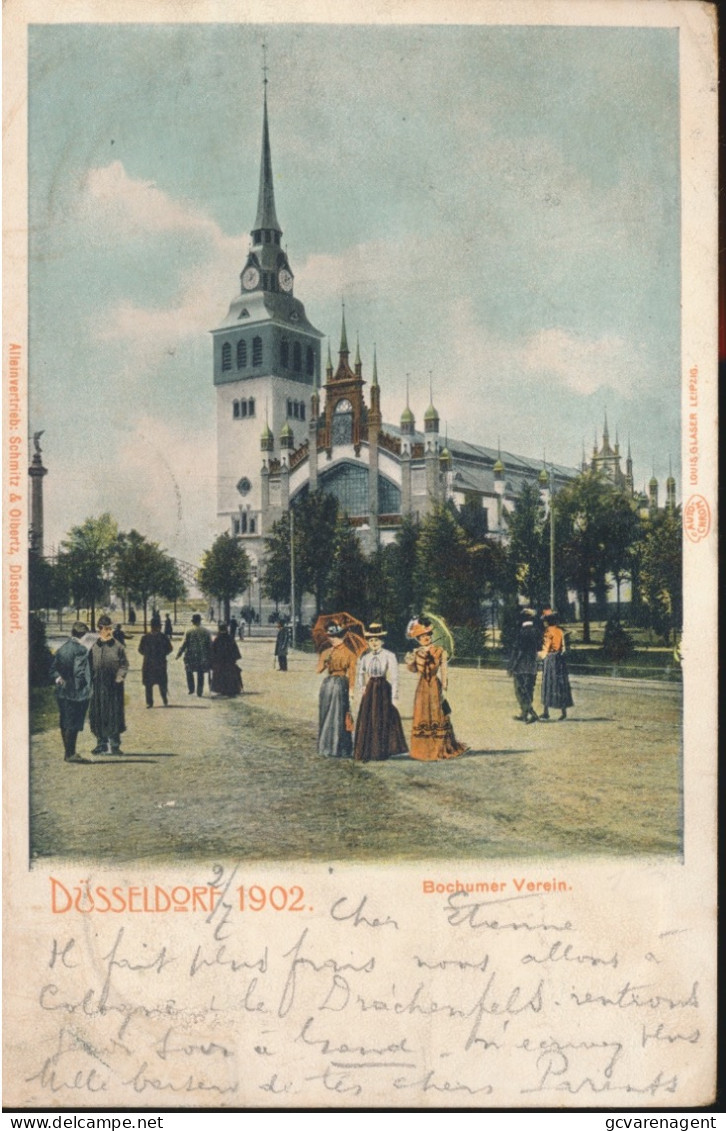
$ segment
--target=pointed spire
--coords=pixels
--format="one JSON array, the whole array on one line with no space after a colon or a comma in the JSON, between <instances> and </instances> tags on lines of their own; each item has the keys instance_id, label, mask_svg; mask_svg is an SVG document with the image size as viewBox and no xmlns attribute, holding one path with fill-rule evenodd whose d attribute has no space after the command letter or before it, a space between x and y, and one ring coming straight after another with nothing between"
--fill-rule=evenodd
<instances>
[{"instance_id":1,"label":"pointed spire","mask_svg":"<svg viewBox=\"0 0 726 1131\"><path fill-rule=\"evenodd\" d=\"M607 418L607 411L605 408L604 413L603 441L603 446L609 443L608 421Z\"/></svg>"},{"instance_id":2,"label":"pointed spire","mask_svg":"<svg viewBox=\"0 0 726 1131\"><path fill-rule=\"evenodd\" d=\"M348 355L349 351L347 336L345 317L345 304L343 299L342 304L342 318L341 337L339 353Z\"/></svg>"},{"instance_id":3,"label":"pointed spire","mask_svg":"<svg viewBox=\"0 0 726 1131\"><path fill-rule=\"evenodd\" d=\"M267 79L266 46L263 45L265 61L263 65L264 78L263 121L262 149L257 214L254 230L275 230L281 234L282 230L277 219L275 207L273 179L268 121L267 100Z\"/></svg>"},{"instance_id":4,"label":"pointed spire","mask_svg":"<svg viewBox=\"0 0 726 1131\"><path fill-rule=\"evenodd\" d=\"M373 372L372 370L372 386L378 386L377 361L377 352L376 345L374 342Z\"/></svg>"},{"instance_id":5,"label":"pointed spire","mask_svg":"<svg viewBox=\"0 0 726 1131\"><path fill-rule=\"evenodd\" d=\"M332 375L333 365L331 351L330 340L328 337L328 350L326 368L328 375Z\"/></svg>"}]
</instances>

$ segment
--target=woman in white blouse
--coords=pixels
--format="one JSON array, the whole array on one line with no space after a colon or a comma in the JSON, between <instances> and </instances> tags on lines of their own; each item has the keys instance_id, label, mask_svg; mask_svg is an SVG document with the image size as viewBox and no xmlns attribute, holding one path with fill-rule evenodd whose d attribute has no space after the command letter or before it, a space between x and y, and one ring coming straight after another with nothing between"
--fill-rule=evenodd
<instances>
[{"instance_id":1,"label":"woman in white blouse","mask_svg":"<svg viewBox=\"0 0 726 1131\"><path fill-rule=\"evenodd\" d=\"M363 762L384 760L393 755L407 753L408 749L403 730L399 713L395 705L398 695L398 664L394 653L383 648L383 640L386 634L381 625L377 623L370 625L365 635L368 642L368 650L358 661L356 682L360 701L355 733L354 759Z\"/></svg>"}]
</instances>

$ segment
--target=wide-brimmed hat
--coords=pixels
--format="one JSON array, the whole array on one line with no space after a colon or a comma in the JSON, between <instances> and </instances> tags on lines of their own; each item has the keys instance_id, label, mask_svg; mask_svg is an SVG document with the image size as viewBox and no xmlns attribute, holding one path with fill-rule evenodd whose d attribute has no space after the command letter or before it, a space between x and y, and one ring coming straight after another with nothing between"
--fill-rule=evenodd
<instances>
[{"instance_id":1,"label":"wide-brimmed hat","mask_svg":"<svg viewBox=\"0 0 726 1131\"><path fill-rule=\"evenodd\" d=\"M98 628L112 627L112 621L109 616L105 614L98 618L97 625Z\"/></svg>"},{"instance_id":2,"label":"wide-brimmed hat","mask_svg":"<svg viewBox=\"0 0 726 1131\"><path fill-rule=\"evenodd\" d=\"M408 628L408 635L416 640L424 635L431 636L433 632L432 625L416 621Z\"/></svg>"},{"instance_id":3,"label":"wide-brimmed hat","mask_svg":"<svg viewBox=\"0 0 726 1131\"><path fill-rule=\"evenodd\" d=\"M383 638L388 634L383 629L382 624L378 622L374 622L369 625L368 630L364 631L364 636L369 639L374 638Z\"/></svg>"}]
</instances>

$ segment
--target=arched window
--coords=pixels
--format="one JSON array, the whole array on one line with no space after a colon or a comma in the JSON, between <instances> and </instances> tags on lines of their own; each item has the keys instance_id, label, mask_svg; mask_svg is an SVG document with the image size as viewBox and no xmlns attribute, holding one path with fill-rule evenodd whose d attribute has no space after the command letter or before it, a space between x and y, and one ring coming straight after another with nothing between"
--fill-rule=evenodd
<instances>
[{"instance_id":1,"label":"arched window","mask_svg":"<svg viewBox=\"0 0 726 1131\"><path fill-rule=\"evenodd\" d=\"M225 342L222 347L222 370L230 370L232 365L232 350L229 342Z\"/></svg>"},{"instance_id":2,"label":"arched window","mask_svg":"<svg viewBox=\"0 0 726 1131\"><path fill-rule=\"evenodd\" d=\"M293 414L292 409L292 400L288 398L287 403L287 418L291 418Z\"/></svg>"},{"instance_id":3,"label":"arched window","mask_svg":"<svg viewBox=\"0 0 726 1131\"><path fill-rule=\"evenodd\" d=\"M240 533L245 534L247 531L247 514L244 512L242 512L240 522Z\"/></svg>"},{"instance_id":4,"label":"arched window","mask_svg":"<svg viewBox=\"0 0 726 1131\"><path fill-rule=\"evenodd\" d=\"M247 364L247 345L245 340L240 339L237 344L237 368L245 368Z\"/></svg>"},{"instance_id":5,"label":"arched window","mask_svg":"<svg viewBox=\"0 0 726 1131\"><path fill-rule=\"evenodd\" d=\"M241 416L245 418L248 414L248 405L247 401L243 399L241 402L240 407Z\"/></svg>"},{"instance_id":6,"label":"arched window","mask_svg":"<svg viewBox=\"0 0 726 1131\"><path fill-rule=\"evenodd\" d=\"M301 402L300 407L300 419L304 421L306 417L306 411L304 402Z\"/></svg>"},{"instance_id":7,"label":"arched window","mask_svg":"<svg viewBox=\"0 0 726 1131\"><path fill-rule=\"evenodd\" d=\"M332 438L333 445L344 445L352 443L353 435L353 408L351 402L346 399L341 399L335 406L332 422Z\"/></svg>"},{"instance_id":8,"label":"arched window","mask_svg":"<svg viewBox=\"0 0 726 1131\"><path fill-rule=\"evenodd\" d=\"M233 518L232 523L232 528L234 536L240 534L240 522L238 518Z\"/></svg>"},{"instance_id":9,"label":"arched window","mask_svg":"<svg viewBox=\"0 0 726 1131\"><path fill-rule=\"evenodd\" d=\"M238 400L234 400L233 405L233 418L237 419L240 415L240 404Z\"/></svg>"},{"instance_id":10,"label":"arched window","mask_svg":"<svg viewBox=\"0 0 726 1131\"><path fill-rule=\"evenodd\" d=\"M255 398L251 397L248 402L248 415L254 418L255 414Z\"/></svg>"},{"instance_id":11,"label":"arched window","mask_svg":"<svg viewBox=\"0 0 726 1131\"><path fill-rule=\"evenodd\" d=\"M313 376L315 369L315 355L312 347L308 347L306 355L306 371L308 376Z\"/></svg>"},{"instance_id":12,"label":"arched window","mask_svg":"<svg viewBox=\"0 0 726 1131\"><path fill-rule=\"evenodd\" d=\"M256 520L254 517L250 517L249 526L249 534L255 534L256 530Z\"/></svg>"},{"instance_id":13,"label":"arched window","mask_svg":"<svg viewBox=\"0 0 726 1131\"><path fill-rule=\"evenodd\" d=\"M289 368L289 341L285 338L283 338L281 344L281 365L285 368Z\"/></svg>"},{"instance_id":14,"label":"arched window","mask_svg":"<svg viewBox=\"0 0 726 1131\"><path fill-rule=\"evenodd\" d=\"M300 405L298 401L293 402L293 416L295 419L299 419L299 413Z\"/></svg>"},{"instance_id":15,"label":"arched window","mask_svg":"<svg viewBox=\"0 0 726 1131\"><path fill-rule=\"evenodd\" d=\"M293 346L293 368L295 372L300 372L302 367L301 346L299 342L295 342Z\"/></svg>"},{"instance_id":16,"label":"arched window","mask_svg":"<svg viewBox=\"0 0 726 1131\"><path fill-rule=\"evenodd\" d=\"M258 367L262 365L263 353L262 339L257 336L253 339L252 346L252 362L253 366Z\"/></svg>"}]
</instances>

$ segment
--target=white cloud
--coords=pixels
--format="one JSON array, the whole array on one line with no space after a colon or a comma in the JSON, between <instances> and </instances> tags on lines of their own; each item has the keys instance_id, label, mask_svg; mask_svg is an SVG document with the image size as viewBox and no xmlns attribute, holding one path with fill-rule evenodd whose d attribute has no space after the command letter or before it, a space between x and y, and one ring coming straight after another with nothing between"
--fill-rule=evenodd
<instances>
[{"instance_id":1,"label":"white cloud","mask_svg":"<svg viewBox=\"0 0 726 1131\"><path fill-rule=\"evenodd\" d=\"M620 337L605 337L590 339L569 332L561 328L552 328L540 331L529 338L517 351L517 359L528 372L550 374L572 392L588 396L604 386L626 395L631 386L632 374L628 360L630 351L627 343Z\"/></svg>"},{"instance_id":2,"label":"white cloud","mask_svg":"<svg viewBox=\"0 0 726 1131\"><path fill-rule=\"evenodd\" d=\"M88 169L82 183L80 209L103 223L112 235L114 230L118 237L139 236L164 232L177 232L194 233L214 239L219 231L213 220L187 203L175 200L157 186L155 182L138 180L129 177L122 163L117 160L107 166Z\"/></svg>"}]
</instances>

